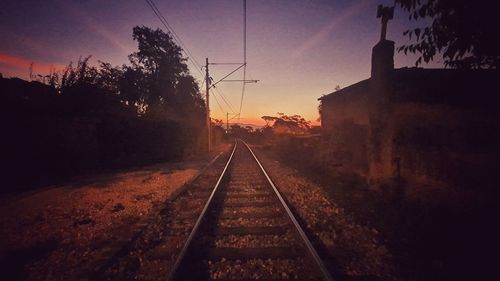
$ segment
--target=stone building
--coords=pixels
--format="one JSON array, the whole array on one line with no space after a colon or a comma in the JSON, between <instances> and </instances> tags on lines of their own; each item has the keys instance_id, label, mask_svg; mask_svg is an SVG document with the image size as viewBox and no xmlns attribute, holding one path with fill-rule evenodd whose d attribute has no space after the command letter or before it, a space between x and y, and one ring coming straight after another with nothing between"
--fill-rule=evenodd
<instances>
[{"instance_id":1,"label":"stone building","mask_svg":"<svg viewBox=\"0 0 500 281\"><path fill-rule=\"evenodd\" d=\"M500 136L500 114L498 110L500 90L500 73L496 70L469 70L406 68L394 69L394 42L385 39L385 20L381 40L373 47L372 56L371 77L367 79L321 97L322 143L325 163L333 173L355 176L377 186L395 183L395 179L408 183L431 185L458 186L469 188L492 186L499 181L498 169Z\"/></svg>"}]
</instances>

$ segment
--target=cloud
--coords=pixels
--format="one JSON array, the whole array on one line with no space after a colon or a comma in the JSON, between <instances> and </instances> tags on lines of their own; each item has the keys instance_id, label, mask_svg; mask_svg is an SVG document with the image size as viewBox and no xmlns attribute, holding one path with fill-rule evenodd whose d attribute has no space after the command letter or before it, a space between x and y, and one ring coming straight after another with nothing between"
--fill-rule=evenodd
<instances>
[{"instance_id":1,"label":"cloud","mask_svg":"<svg viewBox=\"0 0 500 281\"><path fill-rule=\"evenodd\" d=\"M7 30L2 30L5 38L8 38L10 45L15 47L9 49L25 50L37 57L43 57L47 60L55 60L60 62L65 59L70 57L71 52L67 49L63 48L57 48L57 49L53 46L42 40L35 40L27 36Z\"/></svg>"},{"instance_id":2,"label":"cloud","mask_svg":"<svg viewBox=\"0 0 500 281\"><path fill-rule=\"evenodd\" d=\"M63 9L77 19L88 28L99 35L104 39L110 44L119 49L125 54L129 54L131 51L127 45L123 44L121 39L108 29L106 28L89 15L82 12L82 9L71 3L67 1L57 1Z\"/></svg>"},{"instance_id":3,"label":"cloud","mask_svg":"<svg viewBox=\"0 0 500 281\"><path fill-rule=\"evenodd\" d=\"M303 54L312 49L327 39L331 32L336 28L344 21L352 17L364 9L372 1L368 0L363 0L351 6L343 11L337 16L333 18L330 22L313 35L306 40L305 42L292 52L292 58L295 59L300 58Z\"/></svg>"},{"instance_id":4,"label":"cloud","mask_svg":"<svg viewBox=\"0 0 500 281\"><path fill-rule=\"evenodd\" d=\"M61 64L49 63L40 61L36 61L31 59L13 55L4 52L0 52L0 65L3 72L11 76L25 76L25 74L29 72L30 65L33 63L33 74L47 74L53 71L62 69L66 66Z\"/></svg>"}]
</instances>

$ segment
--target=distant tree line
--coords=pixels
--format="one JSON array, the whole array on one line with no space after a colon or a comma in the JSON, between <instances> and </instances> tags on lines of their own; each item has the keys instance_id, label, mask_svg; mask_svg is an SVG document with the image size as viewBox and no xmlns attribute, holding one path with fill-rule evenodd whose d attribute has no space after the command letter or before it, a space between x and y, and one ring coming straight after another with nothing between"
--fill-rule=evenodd
<instances>
[{"instance_id":1,"label":"distant tree line","mask_svg":"<svg viewBox=\"0 0 500 281\"><path fill-rule=\"evenodd\" d=\"M279 142L288 139L298 137L306 137L318 133L319 127L311 126L311 122L307 120L299 115L288 115L278 112L276 116L264 116L260 117L266 122L266 125L260 128L255 128L251 126L242 126L238 124L233 124L229 127L228 134L230 136L243 139L255 143L264 143Z\"/></svg>"},{"instance_id":2,"label":"distant tree line","mask_svg":"<svg viewBox=\"0 0 500 281\"><path fill-rule=\"evenodd\" d=\"M249 126L241 126L237 124L231 125L229 129L229 135L243 139L277 156L281 160L287 161L294 166L300 166L314 170L323 170L322 151L317 148L321 145L320 127L311 125L311 122L299 115L289 115L279 112L273 116L264 116L260 117L266 122L266 125L260 128L256 128Z\"/></svg>"},{"instance_id":3,"label":"distant tree line","mask_svg":"<svg viewBox=\"0 0 500 281\"><path fill-rule=\"evenodd\" d=\"M0 94L4 105L0 115L1 140L3 171L13 184L37 182L83 172L145 164L180 158L198 153L204 148L205 106L196 81L190 74L180 47L174 43L170 34L144 27L134 27L133 39L138 42L138 51L129 56L130 65L114 66L101 61L97 67L89 64L90 57L80 58L75 65L71 63L63 70L43 77L43 81L26 81L16 78L8 79L0 77ZM6 189L13 189L14 184Z\"/></svg>"}]
</instances>

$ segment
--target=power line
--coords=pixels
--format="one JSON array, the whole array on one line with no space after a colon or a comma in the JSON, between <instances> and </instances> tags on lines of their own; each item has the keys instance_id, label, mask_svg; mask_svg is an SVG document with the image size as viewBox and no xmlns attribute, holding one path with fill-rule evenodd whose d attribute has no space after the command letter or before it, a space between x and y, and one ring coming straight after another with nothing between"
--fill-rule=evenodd
<instances>
[{"instance_id":1,"label":"power line","mask_svg":"<svg viewBox=\"0 0 500 281\"><path fill-rule=\"evenodd\" d=\"M243 35L244 51L243 49L244 57L244 62L246 66L246 58L247 60L246 50L247 46L245 45L247 44L246 41L247 34L246 33L246 16L247 18L246 9L246 0L243 0L244 10L244 17L243 21L244 25L243 32L244 33Z\"/></svg>"},{"instance_id":2,"label":"power line","mask_svg":"<svg viewBox=\"0 0 500 281\"><path fill-rule=\"evenodd\" d=\"M171 25L168 22L156 5L153 0L145 0L152 10L157 17L167 30L168 31L172 34L173 39L182 47L182 51L191 59L191 62L201 76L201 77L205 77L201 70L202 68L196 59L189 50L180 37L175 31ZM205 82L204 78L201 86L202 89L206 81Z\"/></svg>"},{"instance_id":3,"label":"power line","mask_svg":"<svg viewBox=\"0 0 500 281\"><path fill-rule=\"evenodd\" d=\"M239 112L238 117L238 123L240 120L241 114L243 101L244 97L246 81L246 67L247 63L246 58L247 60L246 49L246 0L243 0L243 8L244 12L243 19L243 63L244 61L243 76L242 91L241 95Z\"/></svg>"},{"instance_id":4,"label":"power line","mask_svg":"<svg viewBox=\"0 0 500 281\"><path fill-rule=\"evenodd\" d=\"M222 92L221 89L219 92L219 88L215 88L218 93L221 97L225 103L233 113L234 111L234 109L231 104L226 98Z\"/></svg>"},{"instance_id":5,"label":"power line","mask_svg":"<svg viewBox=\"0 0 500 281\"><path fill-rule=\"evenodd\" d=\"M222 114L224 114L225 111L223 109L217 98L217 95L213 95L213 98L214 96L216 102L219 107L219 110L220 108Z\"/></svg>"},{"instance_id":6,"label":"power line","mask_svg":"<svg viewBox=\"0 0 500 281\"><path fill-rule=\"evenodd\" d=\"M204 78L202 81L201 87L200 85L200 89L202 89L205 84L205 83L206 82Z\"/></svg>"},{"instance_id":7,"label":"power line","mask_svg":"<svg viewBox=\"0 0 500 281\"><path fill-rule=\"evenodd\" d=\"M239 111L238 116L238 121L241 115L241 114L245 91L246 77L246 60L247 56L246 51L247 46L246 23L246 0L244 0L243 3L244 8L243 31L243 58L244 62L243 64L239 63L226 62L218 63L211 63L217 65L223 65L240 64L240 66L220 80L212 84L216 90L216 91L222 99L226 105L230 108L232 112L235 112L231 104L226 98L222 92L214 86L241 68L243 69L242 91L241 95ZM203 78L204 75L201 71L202 68L198 62L173 28L168 22L161 12L158 8L153 0L145 0L146 2L163 25L172 36L175 41L182 47L182 51L187 55L191 62ZM216 96L214 96L219 107L223 112L222 107ZM202 87L205 82L203 80Z\"/></svg>"},{"instance_id":8,"label":"power line","mask_svg":"<svg viewBox=\"0 0 500 281\"><path fill-rule=\"evenodd\" d=\"M187 47L183 42L180 37L168 22L161 12L157 7L153 0L146 0L150 5L154 11L156 11L159 18L164 24L169 31L175 36L178 42L185 50L187 54L193 61L199 69L201 69L200 65L197 61L196 59L191 53Z\"/></svg>"},{"instance_id":9,"label":"power line","mask_svg":"<svg viewBox=\"0 0 500 281\"><path fill-rule=\"evenodd\" d=\"M247 79L249 80L235 79L227 79L223 81L226 82L239 82L252 83L256 83L260 80L255 80Z\"/></svg>"},{"instance_id":10,"label":"power line","mask_svg":"<svg viewBox=\"0 0 500 281\"><path fill-rule=\"evenodd\" d=\"M175 31L157 7L153 0L145 0L147 4L148 4L160 21L165 27L172 35L173 39L177 41L177 42L182 48L182 49L188 57L192 62L195 67L202 77L204 76L202 72L201 71L201 67L200 65L192 54L187 47L182 41Z\"/></svg>"},{"instance_id":11,"label":"power line","mask_svg":"<svg viewBox=\"0 0 500 281\"><path fill-rule=\"evenodd\" d=\"M222 92L217 88L215 88L215 89L217 93L231 111L232 112L234 112L234 110L232 106L226 99ZM222 113L227 112L226 110L225 112L221 104L218 100L214 92L214 98L215 98L220 110L221 110Z\"/></svg>"},{"instance_id":12,"label":"power line","mask_svg":"<svg viewBox=\"0 0 500 281\"><path fill-rule=\"evenodd\" d=\"M213 84L212 83L212 87L216 87L214 86L221 82L226 78L233 74L234 73L238 70L245 66L245 64L240 65L238 68L237 68L232 71L228 74L223 77Z\"/></svg>"},{"instance_id":13,"label":"power line","mask_svg":"<svg viewBox=\"0 0 500 281\"><path fill-rule=\"evenodd\" d=\"M234 112L234 109L231 104L226 98L222 92L219 88L214 88L216 92L224 102L227 106L231 112ZM217 98L214 91L214 98L215 98L220 110L221 110L222 114L223 113L228 111L224 111L223 107Z\"/></svg>"},{"instance_id":14,"label":"power line","mask_svg":"<svg viewBox=\"0 0 500 281\"><path fill-rule=\"evenodd\" d=\"M230 63L209 63L212 65L239 65L243 64L241 62L237 63L233 63L229 62Z\"/></svg>"}]
</instances>

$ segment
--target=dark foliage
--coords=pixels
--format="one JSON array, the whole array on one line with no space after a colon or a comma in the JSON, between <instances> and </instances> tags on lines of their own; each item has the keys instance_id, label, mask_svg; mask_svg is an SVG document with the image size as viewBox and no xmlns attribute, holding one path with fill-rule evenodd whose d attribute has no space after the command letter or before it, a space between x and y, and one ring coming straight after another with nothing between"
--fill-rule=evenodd
<instances>
[{"instance_id":1,"label":"dark foliage","mask_svg":"<svg viewBox=\"0 0 500 281\"><path fill-rule=\"evenodd\" d=\"M1 191L19 190L21 186L51 182L71 175L147 164L174 159L200 152L203 145L200 141L204 128L205 107L195 79L190 75L181 55L181 49L174 43L169 35L159 30L152 30L146 27L135 27L134 39L138 41L139 51L131 55L131 66L114 67L101 61L98 67L89 65L90 57L80 58L75 66L71 63L61 72L52 74L40 81L29 82L16 78L8 79L0 78L0 95L5 106L0 115L0 127L4 133L0 142L5 178L8 184Z\"/></svg>"},{"instance_id":2,"label":"dark foliage","mask_svg":"<svg viewBox=\"0 0 500 281\"><path fill-rule=\"evenodd\" d=\"M277 112L278 117L272 116L262 116L261 118L267 123L265 127L272 127L273 132L276 134L288 134L295 135L306 134L310 128L310 121L305 120L304 118L299 115L294 115L288 116L283 113Z\"/></svg>"},{"instance_id":3,"label":"dark foliage","mask_svg":"<svg viewBox=\"0 0 500 281\"><path fill-rule=\"evenodd\" d=\"M477 1L461 0L396 0L396 4L409 13L409 20L421 20L430 19L430 25L405 31L405 35L416 43L400 46L397 51L421 54L415 63L419 65L422 61L429 62L438 54L442 54L446 66L457 68L499 68L500 64L500 22L496 1L482 0Z\"/></svg>"}]
</instances>

